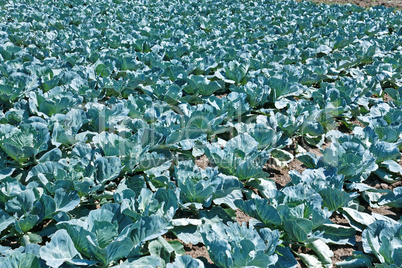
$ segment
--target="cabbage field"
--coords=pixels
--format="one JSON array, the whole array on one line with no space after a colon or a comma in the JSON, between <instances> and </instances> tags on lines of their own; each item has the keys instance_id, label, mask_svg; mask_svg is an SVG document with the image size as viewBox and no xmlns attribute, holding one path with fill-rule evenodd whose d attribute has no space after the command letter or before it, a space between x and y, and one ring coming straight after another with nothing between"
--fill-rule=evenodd
<instances>
[{"instance_id":1,"label":"cabbage field","mask_svg":"<svg viewBox=\"0 0 402 268\"><path fill-rule=\"evenodd\" d=\"M154 267L184 268L219 267L402 267L402 11L376 6L368 9L352 5L320 5L290 0L169 0L0 0L0 268L77 267Z\"/></svg>"}]
</instances>

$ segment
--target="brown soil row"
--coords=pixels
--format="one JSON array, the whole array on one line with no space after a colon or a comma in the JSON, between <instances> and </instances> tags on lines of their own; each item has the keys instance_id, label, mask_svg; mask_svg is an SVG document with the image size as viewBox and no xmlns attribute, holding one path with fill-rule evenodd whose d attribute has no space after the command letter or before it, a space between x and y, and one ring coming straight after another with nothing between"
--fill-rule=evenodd
<instances>
[{"instance_id":1,"label":"brown soil row","mask_svg":"<svg viewBox=\"0 0 402 268\"><path fill-rule=\"evenodd\" d=\"M312 0L310 1L318 3L335 4L345 4L349 3L357 5L362 7L367 8L375 6L379 6L381 5L387 7L391 7L395 8L402 9L402 1L400 0Z\"/></svg>"}]
</instances>

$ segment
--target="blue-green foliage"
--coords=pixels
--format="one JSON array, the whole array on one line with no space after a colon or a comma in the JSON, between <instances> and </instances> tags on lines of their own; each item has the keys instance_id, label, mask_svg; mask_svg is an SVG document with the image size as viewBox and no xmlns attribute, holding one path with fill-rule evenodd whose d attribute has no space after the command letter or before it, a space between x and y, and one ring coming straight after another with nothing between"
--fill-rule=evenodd
<instances>
[{"instance_id":1,"label":"blue-green foliage","mask_svg":"<svg viewBox=\"0 0 402 268\"><path fill-rule=\"evenodd\" d=\"M344 267L368 266L397 267L402 265L400 220L362 211L361 198L372 207L385 206L401 208L402 187L394 187L401 179L402 85L401 12L381 7L366 9L351 5L318 5L307 2L264 0L253 1L195 0L100 0L20 1L0 0L0 267L207 267L206 259L187 257L183 243L204 244L212 261L219 267L297 267L296 257L308 264L332 268L331 244L354 246L356 232L363 232L363 252L353 252L353 259L338 264ZM392 190L374 188L371 178L376 177L391 185ZM339 214L346 218L350 226L335 224L332 218ZM303 172L288 169L296 159L302 163ZM240 212L252 218L247 224L238 224ZM309 247L311 254L300 253L295 247ZM287 178L287 183L271 180L279 175ZM278 164L285 173L278 175Z\"/></svg>"}]
</instances>

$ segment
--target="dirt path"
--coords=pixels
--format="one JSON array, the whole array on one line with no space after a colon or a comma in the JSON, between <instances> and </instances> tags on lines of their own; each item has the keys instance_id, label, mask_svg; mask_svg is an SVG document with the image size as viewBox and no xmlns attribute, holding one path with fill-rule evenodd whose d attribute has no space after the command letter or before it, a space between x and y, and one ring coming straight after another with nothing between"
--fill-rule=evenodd
<instances>
[{"instance_id":1,"label":"dirt path","mask_svg":"<svg viewBox=\"0 0 402 268\"><path fill-rule=\"evenodd\" d=\"M386 7L392 7L400 9L402 9L402 0L312 0L310 1L319 3L336 4L345 4L349 3L361 6L366 8L369 7L382 5Z\"/></svg>"}]
</instances>

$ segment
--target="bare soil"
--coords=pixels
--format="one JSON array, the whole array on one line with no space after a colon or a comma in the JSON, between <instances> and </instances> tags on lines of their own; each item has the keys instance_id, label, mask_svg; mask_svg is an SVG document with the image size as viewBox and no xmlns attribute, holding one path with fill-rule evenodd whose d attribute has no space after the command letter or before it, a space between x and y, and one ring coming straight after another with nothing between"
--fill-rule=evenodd
<instances>
[{"instance_id":1,"label":"bare soil","mask_svg":"<svg viewBox=\"0 0 402 268\"><path fill-rule=\"evenodd\" d=\"M393 219L397 221L400 219L401 215L400 209L398 213L398 209L392 208L388 206L385 205L377 208L368 207L368 211L383 215Z\"/></svg>"},{"instance_id":2,"label":"bare soil","mask_svg":"<svg viewBox=\"0 0 402 268\"><path fill-rule=\"evenodd\" d=\"M375 175L373 174L372 174L365 180L365 184L366 184L376 189L379 189L392 190L398 187L402 186L402 180L389 184L383 181ZM401 164L400 162L399 164Z\"/></svg>"},{"instance_id":3,"label":"bare soil","mask_svg":"<svg viewBox=\"0 0 402 268\"><path fill-rule=\"evenodd\" d=\"M400 0L312 0L312 2L320 3L333 4L347 4L349 3L357 5L366 8L377 6L381 5L387 7L391 7L395 8L402 9L402 1Z\"/></svg>"},{"instance_id":4,"label":"bare soil","mask_svg":"<svg viewBox=\"0 0 402 268\"><path fill-rule=\"evenodd\" d=\"M196 158L195 163L197 166L203 169L205 169L209 166L211 166L211 165L207 157L205 156L207 155L203 155L201 156Z\"/></svg>"},{"instance_id":5,"label":"bare soil","mask_svg":"<svg viewBox=\"0 0 402 268\"><path fill-rule=\"evenodd\" d=\"M173 234L169 232L162 237L168 241L178 241L183 244L183 247L186 253L186 255L190 255L191 257L200 259L201 260L205 263L207 263L211 265L208 267L215 267L215 265L213 265L213 261L209 258L209 255L205 245L201 244L184 243L183 241L179 239Z\"/></svg>"},{"instance_id":6,"label":"bare soil","mask_svg":"<svg viewBox=\"0 0 402 268\"><path fill-rule=\"evenodd\" d=\"M241 224L246 223L248 226L249 221L253 218L241 211L242 210L237 209L236 212L236 220L238 224Z\"/></svg>"},{"instance_id":7,"label":"bare soil","mask_svg":"<svg viewBox=\"0 0 402 268\"><path fill-rule=\"evenodd\" d=\"M284 169L282 169L274 164L275 163L268 163L264 166L263 170L268 173L270 174L270 178L275 182L278 189L281 189L291 180L290 177Z\"/></svg>"},{"instance_id":8,"label":"bare soil","mask_svg":"<svg viewBox=\"0 0 402 268\"><path fill-rule=\"evenodd\" d=\"M336 224L345 226L349 226L349 222L348 221L343 215L336 212L330 217L330 220Z\"/></svg>"},{"instance_id":9,"label":"bare soil","mask_svg":"<svg viewBox=\"0 0 402 268\"><path fill-rule=\"evenodd\" d=\"M334 254L332 258L333 265L334 264L338 262L346 259L352 255L354 251L363 251L362 242L362 237L360 233L355 236L356 242L356 243L353 247L351 246L337 245L333 245L330 247Z\"/></svg>"},{"instance_id":10,"label":"bare soil","mask_svg":"<svg viewBox=\"0 0 402 268\"><path fill-rule=\"evenodd\" d=\"M346 259L352 255L354 251L362 251L361 237L361 233L357 233L355 237L357 243L353 246L337 245L331 245L330 247L333 252L332 262L334 264L340 261L342 261ZM330 220L336 224L342 225L345 226L350 226L347 220L342 214L338 214L336 211L330 218Z\"/></svg>"},{"instance_id":11,"label":"bare soil","mask_svg":"<svg viewBox=\"0 0 402 268\"><path fill-rule=\"evenodd\" d=\"M186 255L190 255L193 258L198 258L202 260L204 258L209 264L213 264L213 262L210 258L206 247L204 246L206 245L200 244L194 245L190 243L189 244L183 243L184 244L184 248L186 252Z\"/></svg>"},{"instance_id":12,"label":"bare soil","mask_svg":"<svg viewBox=\"0 0 402 268\"><path fill-rule=\"evenodd\" d=\"M383 100L384 98L384 102L389 103L392 99L390 95L386 93L384 93Z\"/></svg>"},{"instance_id":13,"label":"bare soil","mask_svg":"<svg viewBox=\"0 0 402 268\"><path fill-rule=\"evenodd\" d=\"M186 253L186 255L189 255L194 258L197 258L206 263L210 265L207 267L216 267L213 263L213 262L210 258L206 247L202 244L198 244L194 245L190 243L188 244L187 244L176 238L175 239L175 240L179 240L184 245L184 249ZM237 223L241 224L245 223L248 225L249 222L252 218L238 209L236 211L236 219Z\"/></svg>"},{"instance_id":14,"label":"bare soil","mask_svg":"<svg viewBox=\"0 0 402 268\"><path fill-rule=\"evenodd\" d=\"M227 93L222 93L224 94L217 94L216 97L222 99L225 97L229 96L228 95Z\"/></svg>"}]
</instances>

